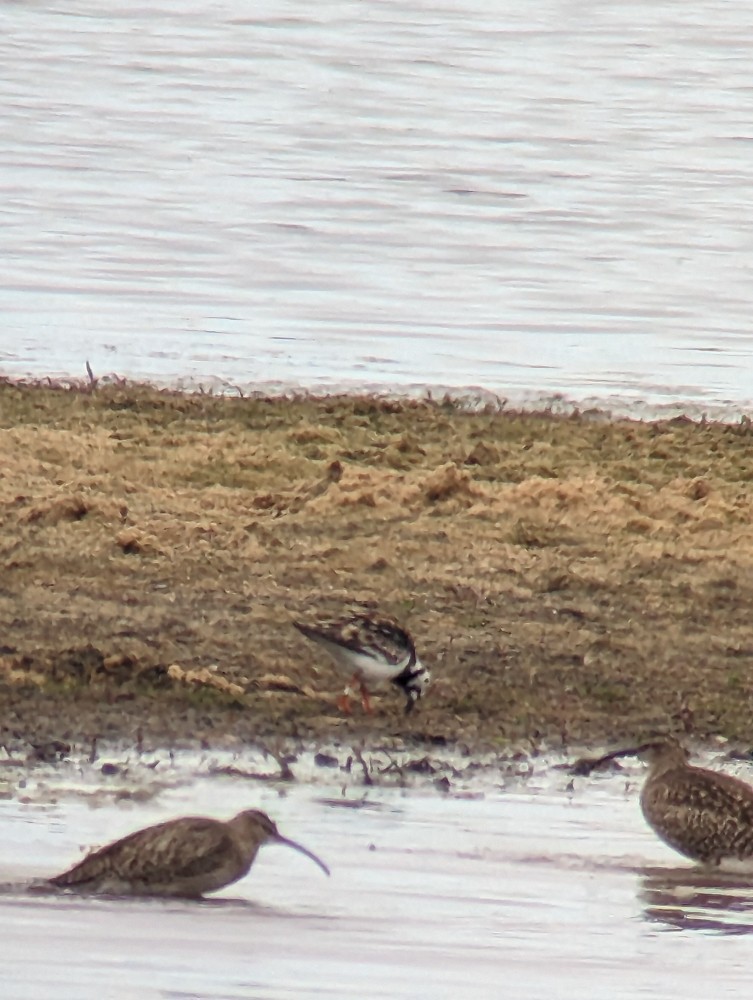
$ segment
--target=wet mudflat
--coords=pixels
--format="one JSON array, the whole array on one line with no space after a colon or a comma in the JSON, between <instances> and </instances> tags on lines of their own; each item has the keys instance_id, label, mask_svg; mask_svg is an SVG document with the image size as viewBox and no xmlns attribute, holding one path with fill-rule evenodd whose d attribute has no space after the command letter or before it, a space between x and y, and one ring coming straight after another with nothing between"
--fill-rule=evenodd
<instances>
[{"instance_id":1,"label":"wet mudflat","mask_svg":"<svg viewBox=\"0 0 753 1000\"><path fill-rule=\"evenodd\" d=\"M476 774L452 797L425 786L364 788L336 771L301 784L261 783L216 773L225 760L178 755L170 766L161 762L150 778L136 768L106 781L85 765L32 770L0 805L3 838L0 905L4 994L10 1000L131 998L239 1000L300 997L485 998L506 994L580 999L584 994L631 998L641 996L707 998L712 969L715 997L745 996L749 974L748 943L738 939L753 932L753 881L696 873L656 840L644 825L637 805L640 767L583 781L539 764L526 776L502 777L491 768ZM307 860L280 847L263 849L249 877L202 903L37 897L23 891L23 880L56 871L79 856L78 850L174 815L196 812L225 816L253 804L273 814L284 831L300 839L330 862L333 876L328 880Z\"/></svg>"}]
</instances>

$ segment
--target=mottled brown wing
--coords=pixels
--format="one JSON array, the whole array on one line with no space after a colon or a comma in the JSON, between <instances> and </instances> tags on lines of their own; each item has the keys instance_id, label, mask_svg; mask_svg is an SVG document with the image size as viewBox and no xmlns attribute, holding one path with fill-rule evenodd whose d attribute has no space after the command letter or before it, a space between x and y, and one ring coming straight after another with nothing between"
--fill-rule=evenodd
<instances>
[{"instance_id":1,"label":"mottled brown wing","mask_svg":"<svg viewBox=\"0 0 753 1000\"><path fill-rule=\"evenodd\" d=\"M415 655L414 644L408 632L393 619L386 617L365 618L363 628L365 634L370 637L370 644L377 648L388 661L396 664L404 660L407 654Z\"/></svg>"},{"instance_id":2,"label":"mottled brown wing","mask_svg":"<svg viewBox=\"0 0 753 1000\"><path fill-rule=\"evenodd\" d=\"M647 819L661 837L682 853L704 861L715 862L726 856L744 856L753 854L753 788L734 777L701 769L684 768L674 777L675 772L670 772L654 784L647 785L642 802Z\"/></svg>"},{"instance_id":3,"label":"mottled brown wing","mask_svg":"<svg viewBox=\"0 0 753 1000\"><path fill-rule=\"evenodd\" d=\"M390 617L361 614L354 614L339 619L325 620L312 624L301 622L294 622L295 627L313 641L323 640L353 651L369 654L370 649L382 655L388 663L397 664L404 660L407 655L414 654L414 646L409 633Z\"/></svg>"},{"instance_id":4,"label":"mottled brown wing","mask_svg":"<svg viewBox=\"0 0 753 1000\"><path fill-rule=\"evenodd\" d=\"M89 855L68 871L49 880L57 886L79 886L111 876L120 879L148 884L168 878L197 876L216 869L219 860L235 849L233 840L222 823L208 818L187 817L167 822L136 832Z\"/></svg>"}]
</instances>

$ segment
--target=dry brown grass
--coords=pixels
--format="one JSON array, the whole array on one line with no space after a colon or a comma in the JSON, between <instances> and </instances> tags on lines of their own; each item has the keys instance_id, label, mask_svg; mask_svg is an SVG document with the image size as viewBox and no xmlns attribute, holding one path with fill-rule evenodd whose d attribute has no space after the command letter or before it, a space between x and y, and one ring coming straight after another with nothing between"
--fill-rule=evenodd
<instances>
[{"instance_id":1,"label":"dry brown grass","mask_svg":"<svg viewBox=\"0 0 753 1000\"><path fill-rule=\"evenodd\" d=\"M674 421L643 423L496 411L470 412L441 401L398 402L367 397L236 399L186 395L127 385L101 386L94 391L0 383L0 694L5 702L5 734L68 738L131 734L140 726L162 737L279 734L314 736L375 731L480 744L541 737L570 740L618 738L669 727L750 739L753 581L753 429L745 422L732 426ZM435 667L436 683L415 717L401 717L399 696L386 692L374 719L340 720L327 701L339 682L326 660L288 625L294 616L336 612L354 600L371 602L403 619L415 634L423 659Z\"/></svg>"}]
</instances>

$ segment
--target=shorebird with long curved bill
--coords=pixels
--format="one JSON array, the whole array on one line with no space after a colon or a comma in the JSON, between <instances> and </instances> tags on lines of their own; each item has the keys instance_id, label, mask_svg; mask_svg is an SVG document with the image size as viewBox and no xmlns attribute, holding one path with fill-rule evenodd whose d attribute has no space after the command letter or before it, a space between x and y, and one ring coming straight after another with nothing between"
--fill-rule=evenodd
<instances>
[{"instance_id":1,"label":"shorebird with long curved bill","mask_svg":"<svg viewBox=\"0 0 753 1000\"><path fill-rule=\"evenodd\" d=\"M247 809L226 822L204 817L185 817L172 820L137 831L90 854L67 871L48 880L50 886L87 894L197 898L237 881L248 873L262 843L276 843L290 847L310 858L329 876L329 869L316 855L298 843L281 835L273 821L262 811Z\"/></svg>"},{"instance_id":2,"label":"shorebird with long curved bill","mask_svg":"<svg viewBox=\"0 0 753 1000\"><path fill-rule=\"evenodd\" d=\"M727 774L690 765L687 750L675 741L665 738L645 743L628 751L620 751L620 756L636 755L649 763L649 772L642 789L640 800L643 814L647 822L661 839L672 848L704 867L753 872L753 786L742 780Z\"/></svg>"},{"instance_id":3,"label":"shorebird with long curved bill","mask_svg":"<svg viewBox=\"0 0 753 1000\"><path fill-rule=\"evenodd\" d=\"M393 618L366 612L355 612L338 619L325 619L310 623L295 620L294 625L303 635L324 647L340 669L351 677L350 683L336 701L338 706L345 714L350 712L351 685L356 687L360 693L363 708L368 713L373 712L368 685L390 682L402 690L406 697L406 713L410 712L425 692L431 679L430 671L418 659L412 635Z\"/></svg>"}]
</instances>

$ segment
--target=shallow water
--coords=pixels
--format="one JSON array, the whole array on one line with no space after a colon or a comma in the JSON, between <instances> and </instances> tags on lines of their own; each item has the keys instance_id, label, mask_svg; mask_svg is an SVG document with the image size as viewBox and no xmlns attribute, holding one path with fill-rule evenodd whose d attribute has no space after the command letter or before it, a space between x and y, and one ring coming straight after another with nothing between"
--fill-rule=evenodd
<instances>
[{"instance_id":1,"label":"shallow water","mask_svg":"<svg viewBox=\"0 0 753 1000\"><path fill-rule=\"evenodd\" d=\"M705 0L690 6L663 0L603 3L584 12L555 2L494 5L471 0L416 5L405 0L244 3L156 0L153 4L73 2L4 4L0 37L2 120L0 232L2 259L0 374L81 375L88 359L96 372L155 379L225 380L236 385L478 386L517 399L562 393L579 400L678 401L708 408L752 399L753 244L745 220L753 182L749 104L753 31L746 4Z\"/></svg>"},{"instance_id":2,"label":"shallow water","mask_svg":"<svg viewBox=\"0 0 753 1000\"><path fill-rule=\"evenodd\" d=\"M0 803L4 847L0 878L12 884L0 896L3 996L10 1000L131 998L205 998L235 1000L322 997L415 998L489 998L505 994L580 1000L583 996L708 998L711 978L715 997L745 997L749 987L749 944L737 938L753 933L753 880L704 876L683 865L642 824L633 777L602 777L570 787L563 772L539 770L526 780L486 773L456 795L443 796L428 788L359 788L338 775L320 775L315 783L278 785L208 774L175 773L149 802L114 801L114 792L131 779L105 782L50 773L25 788L26 803L15 795ZM79 857L79 850L171 816L196 812L226 817L251 804L268 810L284 831L321 855L333 867L330 880L305 858L281 847L263 848L249 876L203 903L34 897L23 892L22 880L60 870Z\"/></svg>"}]
</instances>

